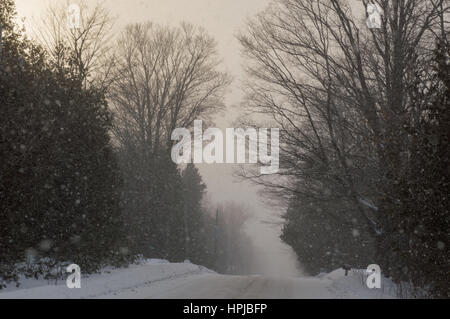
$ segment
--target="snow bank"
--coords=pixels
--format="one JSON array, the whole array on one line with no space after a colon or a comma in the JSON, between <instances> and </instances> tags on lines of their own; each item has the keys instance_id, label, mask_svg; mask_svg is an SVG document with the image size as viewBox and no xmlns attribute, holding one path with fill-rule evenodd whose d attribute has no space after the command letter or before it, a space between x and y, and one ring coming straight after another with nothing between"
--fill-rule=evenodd
<instances>
[{"instance_id":1,"label":"snow bank","mask_svg":"<svg viewBox=\"0 0 450 319\"><path fill-rule=\"evenodd\" d=\"M345 271L340 269L314 277L289 277L243 276L219 275L204 267L192 264L188 262L180 263L170 263L165 260L143 259L139 264L123 269L106 269L101 273L81 278L81 289L68 289L64 280L52 285L45 281L28 279L20 288L8 287L6 291L0 290L0 299L38 298L53 299L88 298L156 298L164 297L171 298L251 298L256 299L263 298L300 298L348 298L365 299L396 298L395 286L389 279L381 277L381 289L369 289L366 284L367 275L365 270L351 270L345 277Z\"/></svg>"},{"instance_id":2,"label":"snow bank","mask_svg":"<svg viewBox=\"0 0 450 319\"><path fill-rule=\"evenodd\" d=\"M48 281L38 280L27 280L19 289L8 287L7 290L0 290L0 299L17 299L21 298L38 299L60 299L83 298L101 298L102 296L119 294L123 291L143 287L159 281L180 278L186 276L204 273L212 273L214 272L204 267L186 263L169 263L164 260L150 259L139 265L133 265L128 268L106 270L99 274L95 274L81 278L81 288L77 289L68 289L64 281L59 281L58 285L48 285ZM26 288L31 285L35 286L39 284L43 286L38 287Z\"/></svg>"},{"instance_id":3,"label":"snow bank","mask_svg":"<svg viewBox=\"0 0 450 319\"><path fill-rule=\"evenodd\" d=\"M349 271L347 276L345 276L345 270L341 269L338 269L328 274L320 274L320 278L324 280L330 280L329 290L336 298L355 299L391 299L396 298L396 285L390 280L382 276L381 281L381 288L377 289L378 288L369 289L366 284L367 276L368 276L365 269L354 269Z\"/></svg>"},{"instance_id":4,"label":"snow bank","mask_svg":"<svg viewBox=\"0 0 450 319\"><path fill-rule=\"evenodd\" d=\"M164 259L146 259L144 262L144 263L149 264L156 264L171 263L168 260Z\"/></svg>"}]
</instances>

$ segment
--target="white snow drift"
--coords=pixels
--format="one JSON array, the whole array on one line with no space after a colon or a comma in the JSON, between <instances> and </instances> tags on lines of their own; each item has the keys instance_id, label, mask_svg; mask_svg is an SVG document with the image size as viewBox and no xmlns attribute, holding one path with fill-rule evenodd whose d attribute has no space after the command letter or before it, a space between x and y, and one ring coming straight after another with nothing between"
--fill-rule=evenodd
<instances>
[{"instance_id":1,"label":"white snow drift","mask_svg":"<svg viewBox=\"0 0 450 319\"><path fill-rule=\"evenodd\" d=\"M382 279L382 289L370 289L366 287L364 275L358 271L349 272L349 276L345 276L343 270L338 270L315 277L270 277L257 275L251 276L241 276L219 275L210 270L203 267L188 263L170 263L159 260L151 260L139 265L134 265L124 269L106 270L100 274L82 278L80 289L68 289L63 280L57 285L49 285L44 281L28 280L19 288L8 287L0 293L0 299L33 298L172 298L186 299L207 298L213 299L220 298L245 298L258 299L281 298L394 298L394 292L393 285L386 279ZM30 287L43 284L39 287Z\"/></svg>"}]
</instances>

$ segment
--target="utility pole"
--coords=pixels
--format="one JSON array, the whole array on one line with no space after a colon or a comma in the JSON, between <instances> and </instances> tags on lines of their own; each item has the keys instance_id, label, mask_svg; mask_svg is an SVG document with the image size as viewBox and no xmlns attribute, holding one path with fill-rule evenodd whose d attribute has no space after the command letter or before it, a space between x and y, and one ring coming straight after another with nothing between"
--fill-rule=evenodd
<instances>
[{"instance_id":1,"label":"utility pole","mask_svg":"<svg viewBox=\"0 0 450 319\"><path fill-rule=\"evenodd\" d=\"M218 232L219 230L218 225L219 213L219 209L217 208L216 212L215 229L215 241L214 250L216 269L215 269L217 272L219 264L218 243Z\"/></svg>"},{"instance_id":2,"label":"utility pole","mask_svg":"<svg viewBox=\"0 0 450 319\"><path fill-rule=\"evenodd\" d=\"M2 59L2 26L0 23L0 63Z\"/></svg>"},{"instance_id":3,"label":"utility pole","mask_svg":"<svg viewBox=\"0 0 450 319\"><path fill-rule=\"evenodd\" d=\"M190 240L188 224L187 207L187 205L185 201L184 203L184 233L185 241L184 239L185 245L185 259L191 260L190 259L190 252L189 248L190 244Z\"/></svg>"}]
</instances>

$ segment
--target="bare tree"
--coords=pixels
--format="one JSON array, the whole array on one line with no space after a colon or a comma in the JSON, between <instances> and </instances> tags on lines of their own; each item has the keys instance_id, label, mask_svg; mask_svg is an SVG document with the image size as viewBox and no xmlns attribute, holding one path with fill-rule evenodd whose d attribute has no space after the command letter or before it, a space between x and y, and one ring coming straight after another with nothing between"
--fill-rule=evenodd
<instances>
[{"instance_id":1,"label":"bare tree","mask_svg":"<svg viewBox=\"0 0 450 319\"><path fill-rule=\"evenodd\" d=\"M112 69L115 61L112 51L111 41L113 37L113 32L114 20L103 4L99 2L93 6L89 6L85 0L55 2L48 4L46 11L36 29L37 38L49 53L54 63L59 67L65 67L69 58L73 65L75 74L82 80L86 87L89 83L95 82L104 88L108 87L112 79ZM79 16L79 25L71 25L68 20L69 16L68 10L70 5L75 5L80 9Z\"/></svg>"},{"instance_id":2,"label":"bare tree","mask_svg":"<svg viewBox=\"0 0 450 319\"><path fill-rule=\"evenodd\" d=\"M162 251L171 251L177 246L176 241L182 237L183 228L178 220L183 218L185 207L179 207L182 203L182 195L176 192L181 189L176 164L170 160L171 146L175 142L171 140L172 131L178 127L190 127L195 119L207 120L209 116L223 107L223 96L230 79L225 73L219 71L215 41L202 30L186 24L176 27L165 27L147 23L127 26L117 44L117 63L114 73L114 80L109 93L110 106L114 114L113 134L116 142L124 179L125 211L134 228L141 228L141 232L132 232L145 235L138 240L145 244L151 243Z\"/></svg>"},{"instance_id":3,"label":"bare tree","mask_svg":"<svg viewBox=\"0 0 450 319\"><path fill-rule=\"evenodd\" d=\"M223 108L223 93L230 80L226 74L219 71L217 67L220 62L217 57L215 41L201 29L185 24L175 29L147 23L127 26L118 43L118 61L113 88L110 97L116 116L115 134L119 143L123 146L133 144L138 146L138 151L148 159L160 152L167 152L172 145L171 134L176 127L190 127L195 119L208 119L209 115Z\"/></svg>"},{"instance_id":4,"label":"bare tree","mask_svg":"<svg viewBox=\"0 0 450 319\"><path fill-rule=\"evenodd\" d=\"M249 62L247 69L250 79L245 103L250 106L250 111L269 115L282 130L282 169L279 175L287 178L262 177L252 172L243 172L245 176L287 198L297 192L317 201L327 199L330 187L336 196L350 199L365 219L375 235L380 233L379 220L388 214L381 214L376 204L393 205L395 194L390 191L405 167L401 164L407 159L406 148L409 133L403 129L414 117L409 111L411 87L416 80L415 68L426 61L424 57L431 53L430 46L435 40L434 31L439 29L442 11L448 12L448 7L443 6L444 1L376 1L385 10L381 29L368 29L363 15L355 16L348 2L339 0L325 1L281 0L250 22L247 33L239 38ZM351 222L346 216L336 216L344 221ZM383 202L378 201L381 197L390 199Z\"/></svg>"},{"instance_id":5,"label":"bare tree","mask_svg":"<svg viewBox=\"0 0 450 319\"><path fill-rule=\"evenodd\" d=\"M417 87L430 91L430 73L436 73L436 68L430 66L437 42L444 53L448 46L446 35L450 31L446 18L450 10L448 1L394 0L371 1L383 9L380 28L369 28L363 11L370 2L363 1L358 8L353 2L341 0L279 0L250 22L246 33L239 38L248 61L247 72L249 76L246 103L250 110L271 118L273 125L280 126L280 173L276 176L261 176L255 171L244 171L240 174L263 186L274 197L284 199L290 206L287 212L284 232L285 240L297 248L297 253L320 259L303 241L324 238L339 258L346 258L345 253L356 249L358 257L367 253L366 246L358 248L363 238L374 247L375 255L364 256L366 260L376 259L386 273L398 281L407 280L423 286L424 282L435 291L448 293L448 286L442 284L441 271L431 271L436 263L445 263L446 256L436 249L426 253L430 246L435 246L436 234L446 233L446 228L440 222L447 210L436 206L432 199L415 200L408 183L418 172L413 159L419 152L414 148L424 122L431 121L426 114L430 98L417 102ZM330 228L318 236L312 229L318 224L336 225L335 232ZM339 244L339 240L350 234L347 246ZM309 221L313 227L305 227Z\"/></svg>"}]
</instances>

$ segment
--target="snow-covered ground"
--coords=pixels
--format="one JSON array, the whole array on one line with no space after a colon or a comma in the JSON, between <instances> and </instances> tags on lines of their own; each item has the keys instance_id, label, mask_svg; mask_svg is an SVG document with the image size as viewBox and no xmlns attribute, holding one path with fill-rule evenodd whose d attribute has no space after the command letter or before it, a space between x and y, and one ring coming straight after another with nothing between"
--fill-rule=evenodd
<instances>
[{"instance_id":1,"label":"snow-covered ground","mask_svg":"<svg viewBox=\"0 0 450 319\"><path fill-rule=\"evenodd\" d=\"M0 299L33 298L138 298L142 299L155 298L197 299L238 298L252 299L291 298L394 298L394 292L388 280L382 280L382 289L369 289L365 284L364 275L359 272L351 272L346 277L343 270L337 270L330 273L315 277L270 277L257 275L251 276L239 276L219 275L203 267L187 263L171 263L155 260L151 260L139 265L134 265L124 269L106 270L101 273L82 278L80 289L68 289L63 281L55 285L50 285L45 281L27 280L18 288L9 287L4 290L0 291Z\"/></svg>"}]
</instances>

